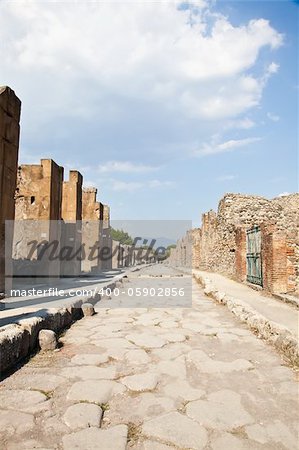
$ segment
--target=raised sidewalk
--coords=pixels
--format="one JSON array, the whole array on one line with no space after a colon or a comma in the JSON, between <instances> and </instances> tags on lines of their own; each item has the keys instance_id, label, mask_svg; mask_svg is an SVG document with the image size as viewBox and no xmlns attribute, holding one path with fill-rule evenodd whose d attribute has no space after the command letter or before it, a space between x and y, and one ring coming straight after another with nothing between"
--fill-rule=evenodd
<instances>
[{"instance_id":1,"label":"raised sidewalk","mask_svg":"<svg viewBox=\"0 0 299 450\"><path fill-rule=\"evenodd\" d=\"M38 334L41 329L49 329L59 333L83 316L82 307L83 303L90 303L95 304L101 299L101 295L96 292L90 296L85 297L79 296L60 298L54 296L46 301L44 298L38 296L30 303L28 297L22 298L9 298L4 300L8 307L0 312L0 379L8 371L13 369L20 362L36 349L38 344ZM124 277L132 271L140 270L140 266L135 266L116 274L112 274L109 280L102 279L100 284L95 279L93 284L78 284L77 288L92 290L98 285L98 288L114 290L118 283L122 283ZM70 288L65 285L66 294ZM145 267L149 264L141 266Z\"/></svg>"},{"instance_id":2,"label":"raised sidewalk","mask_svg":"<svg viewBox=\"0 0 299 450\"><path fill-rule=\"evenodd\" d=\"M299 364L298 339L299 311L294 307L280 301L275 298L264 295L260 292L217 273L203 271L197 270L193 270L193 275L198 282L203 285L205 294L211 297L219 303L226 305L241 321L245 323L262 338L268 341L286 356L290 360L292 364Z\"/></svg>"}]
</instances>

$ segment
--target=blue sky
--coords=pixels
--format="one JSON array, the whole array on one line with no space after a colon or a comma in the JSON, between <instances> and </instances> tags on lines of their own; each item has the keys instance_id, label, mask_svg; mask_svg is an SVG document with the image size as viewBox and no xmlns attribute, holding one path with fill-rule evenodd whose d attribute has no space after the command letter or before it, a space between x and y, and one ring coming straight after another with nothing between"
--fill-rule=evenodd
<instances>
[{"instance_id":1,"label":"blue sky","mask_svg":"<svg viewBox=\"0 0 299 450\"><path fill-rule=\"evenodd\" d=\"M49 157L65 167L65 178L70 168L80 170L87 185L95 185L99 191L99 200L110 205L113 219L170 219L193 220L195 225L199 224L201 213L217 206L219 199L227 192L241 192L271 197L298 190L297 176L298 80L297 66L298 50L298 4L287 1L212 1L197 0L183 3L135 2L96 3L92 2L0 2L0 83L11 86L23 101L20 156L20 163L38 163L39 159Z\"/></svg>"}]
</instances>

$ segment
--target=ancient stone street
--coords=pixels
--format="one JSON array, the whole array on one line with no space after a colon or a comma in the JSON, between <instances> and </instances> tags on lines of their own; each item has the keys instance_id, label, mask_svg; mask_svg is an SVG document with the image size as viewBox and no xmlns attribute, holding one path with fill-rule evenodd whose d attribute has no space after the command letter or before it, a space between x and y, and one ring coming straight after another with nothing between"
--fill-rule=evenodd
<instances>
[{"instance_id":1,"label":"ancient stone street","mask_svg":"<svg viewBox=\"0 0 299 450\"><path fill-rule=\"evenodd\" d=\"M204 295L201 287L194 281L192 287L193 308L170 307L170 299L166 308L124 307L126 297L120 306L118 297L107 298L96 305L96 315L78 320L60 339L61 346L58 350L38 353L13 374L2 382L0 390L0 448L4 450L36 449L91 450L175 450L266 449L270 450L297 449L297 423L298 419L296 374L270 346L261 340L242 324L225 308ZM182 275L177 271L160 264L130 274L124 284L125 288L170 286ZM183 283L188 282L187 278L181 277ZM137 306L142 306L140 297Z\"/></svg>"}]
</instances>

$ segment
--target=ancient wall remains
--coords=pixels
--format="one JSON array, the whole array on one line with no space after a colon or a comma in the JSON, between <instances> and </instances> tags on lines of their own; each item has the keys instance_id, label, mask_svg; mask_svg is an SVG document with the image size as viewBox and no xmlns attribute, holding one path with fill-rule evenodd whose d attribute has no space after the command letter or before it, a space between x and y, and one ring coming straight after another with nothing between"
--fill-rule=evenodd
<instances>
[{"instance_id":1,"label":"ancient wall remains","mask_svg":"<svg viewBox=\"0 0 299 450\"><path fill-rule=\"evenodd\" d=\"M15 220L61 220L62 189L63 177L63 167L59 166L51 159L42 159L39 165L23 165L19 166L17 176L17 185L15 197Z\"/></svg>"},{"instance_id":2,"label":"ancient wall remains","mask_svg":"<svg viewBox=\"0 0 299 450\"><path fill-rule=\"evenodd\" d=\"M92 272L96 273L102 271L102 266L100 254L100 250L102 246L102 241L101 243L102 236L104 212L104 205L97 201L97 188L83 188L82 201L82 243L86 252L86 257L82 262L82 268L83 272L88 273Z\"/></svg>"},{"instance_id":3,"label":"ancient wall remains","mask_svg":"<svg viewBox=\"0 0 299 450\"><path fill-rule=\"evenodd\" d=\"M0 89L0 200L1 204L0 211L0 298L3 293L4 295L5 285L5 238L7 242L7 254L9 262L11 244L10 240L11 236L5 236L5 221L14 219L15 212L14 201L14 194L16 186L16 177L18 157L19 141L20 128L19 126L21 106L21 102L12 89L6 86L1 86Z\"/></svg>"},{"instance_id":4,"label":"ancient wall remains","mask_svg":"<svg viewBox=\"0 0 299 450\"><path fill-rule=\"evenodd\" d=\"M82 220L82 191L83 177L80 172L72 169L69 173L69 181L64 181L63 184L62 207L62 219L65 221L78 221Z\"/></svg>"},{"instance_id":5,"label":"ancient wall remains","mask_svg":"<svg viewBox=\"0 0 299 450\"><path fill-rule=\"evenodd\" d=\"M77 170L71 170L69 173L69 180L63 182L62 203L62 217L63 221L61 225L61 245L65 250L62 256L61 267L61 277L73 277L81 275L81 260L83 255L81 251L82 239L82 192L83 176Z\"/></svg>"},{"instance_id":6,"label":"ancient wall remains","mask_svg":"<svg viewBox=\"0 0 299 450\"><path fill-rule=\"evenodd\" d=\"M42 159L39 165L22 165L18 167L17 176L17 186L15 194L15 226L13 252L13 258L15 262L15 274L24 275L34 275L58 277L60 274L60 267L59 258L55 261L49 262L49 255L57 242L56 252L59 251L61 232L60 224L61 216L63 173L63 168L50 159ZM34 241L44 242L45 248L50 243L49 251L44 251L40 245L29 258L29 243ZM36 261L39 257L39 262L35 264L35 270L31 264L24 265L27 260Z\"/></svg>"},{"instance_id":7,"label":"ancient wall remains","mask_svg":"<svg viewBox=\"0 0 299 450\"><path fill-rule=\"evenodd\" d=\"M102 259L102 270L111 270L112 268L112 239L111 235L110 218L110 209L108 205L103 205L103 225L101 242L102 244L102 248L109 249L110 249L110 258L108 258L104 256Z\"/></svg>"},{"instance_id":8,"label":"ancient wall remains","mask_svg":"<svg viewBox=\"0 0 299 450\"><path fill-rule=\"evenodd\" d=\"M201 234L201 230L197 228L187 231L186 235L177 241L175 248L171 248L170 252L169 263L174 266L182 267L195 268L199 267L199 241Z\"/></svg>"},{"instance_id":9,"label":"ancient wall remains","mask_svg":"<svg viewBox=\"0 0 299 450\"><path fill-rule=\"evenodd\" d=\"M259 226L261 230L261 236L262 284L265 289L274 293L290 293L299 294L299 253L298 226L299 194L293 194L280 197L269 200L262 197L238 194L226 194L219 203L218 212L210 211L202 215L202 228L195 232L196 245L193 254L193 266L205 270L219 272L240 281L246 281L247 273L247 263L246 259L247 247L247 241L246 232L254 226ZM172 252L171 261L175 259L182 263L184 259L184 244L186 237L178 243L177 250Z\"/></svg>"}]
</instances>

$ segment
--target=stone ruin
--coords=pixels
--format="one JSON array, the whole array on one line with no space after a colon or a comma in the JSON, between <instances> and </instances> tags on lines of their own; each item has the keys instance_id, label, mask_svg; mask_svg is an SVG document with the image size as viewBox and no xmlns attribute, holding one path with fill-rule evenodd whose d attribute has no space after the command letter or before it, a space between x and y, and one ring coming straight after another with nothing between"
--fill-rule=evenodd
<instances>
[{"instance_id":1,"label":"stone ruin","mask_svg":"<svg viewBox=\"0 0 299 450\"><path fill-rule=\"evenodd\" d=\"M247 233L254 227L260 228L261 244L260 254L261 260L261 286L266 290L273 293L286 293L299 295L299 241L298 237L299 217L299 194L295 193L278 197L271 200L262 197L239 194L227 194L220 200L217 213L212 210L203 214L201 228L192 230L177 243L177 247L171 251L170 263L179 266L186 266L185 255L185 247L192 246L192 266L199 269L221 273L232 278L242 282L247 281L247 258L248 252Z\"/></svg>"}]
</instances>

